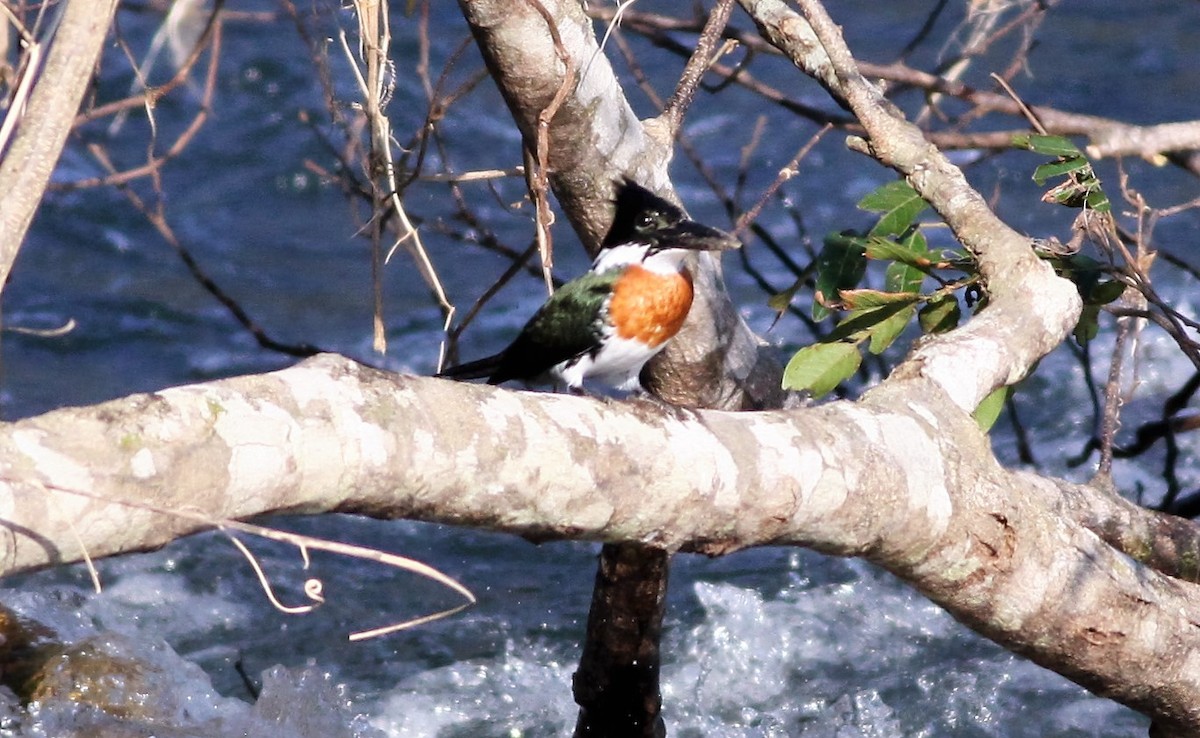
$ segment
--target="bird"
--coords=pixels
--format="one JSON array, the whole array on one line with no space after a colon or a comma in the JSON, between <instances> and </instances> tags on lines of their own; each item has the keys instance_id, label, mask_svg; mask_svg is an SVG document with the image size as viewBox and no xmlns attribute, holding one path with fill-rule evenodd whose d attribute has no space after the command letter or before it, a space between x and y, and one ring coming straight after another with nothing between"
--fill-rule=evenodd
<instances>
[{"instance_id":1,"label":"bird","mask_svg":"<svg viewBox=\"0 0 1200 738\"><path fill-rule=\"evenodd\" d=\"M436 376L462 380L485 378L492 385L516 379L530 383L547 379L563 383L571 393L582 394L584 380L596 381L626 393L641 389L640 371L679 331L691 307L694 294L693 280L685 262L689 252L734 250L742 245L732 235L689 219L681 209L627 177L617 181L613 221L588 272L558 288L524 326L515 339L500 353L445 369Z\"/></svg>"}]
</instances>

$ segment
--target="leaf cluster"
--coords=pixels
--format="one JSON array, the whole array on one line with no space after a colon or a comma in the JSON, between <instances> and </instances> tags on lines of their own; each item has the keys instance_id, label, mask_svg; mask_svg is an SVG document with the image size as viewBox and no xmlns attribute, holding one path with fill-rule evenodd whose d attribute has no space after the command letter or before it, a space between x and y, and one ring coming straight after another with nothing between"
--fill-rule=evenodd
<instances>
[{"instance_id":1,"label":"leaf cluster","mask_svg":"<svg viewBox=\"0 0 1200 738\"><path fill-rule=\"evenodd\" d=\"M866 232L846 231L828 236L818 257L812 316L817 321L839 316L834 329L819 342L803 348L793 356L784 372L784 388L806 390L819 397L831 391L860 368L863 349L877 355L887 350L914 320L925 334L943 332L957 326L963 313L955 292L979 280L972 261L964 252L933 252L916 220L929 206L906 181L896 180L880 187L859 200L858 208L879 215L874 225ZM881 290L865 286L870 261L886 262ZM928 278L936 284L930 291L922 291Z\"/></svg>"},{"instance_id":2,"label":"leaf cluster","mask_svg":"<svg viewBox=\"0 0 1200 738\"><path fill-rule=\"evenodd\" d=\"M1032 134L1021 134L1013 138L1013 146L1054 158L1035 168L1031 178L1041 187L1053 179L1062 178L1043 194L1042 201L1077 209L1094 211L1106 217L1111 215L1111 204L1090 162L1079 148L1066 137ZM1103 306L1119 298L1125 290L1125 282L1103 278L1114 270L1089 256L1078 253L1057 254L1052 251L1041 255L1054 266L1056 273L1074 282L1083 300L1084 306L1073 337L1081 345L1095 338L1099 331L1099 316Z\"/></svg>"},{"instance_id":3,"label":"leaf cluster","mask_svg":"<svg viewBox=\"0 0 1200 738\"><path fill-rule=\"evenodd\" d=\"M962 321L964 308L976 312L987 307L986 291L974 259L961 249L931 251L918 219L929 205L905 180L896 180L879 187L856 203L860 209L878 215L875 223L867 232L847 231L828 235L817 258L812 313L814 321L836 319L833 329L818 342L800 349L788 362L783 379L784 389L803 390L818 398L830 392L858 371L865 352L877 355L888 349L911 324L925 335L949 332ZM1099 180L1083 152L1064 137L1029 135L1018 136L1013 145L1053 158L1035 168L1032 177L1039 186L1058 179L1042 198L1044 202L1108 213L1112 208ZM1122 295L1124 283L1104 277L1111 269L1084 254L1043 253L1059 274L1074 281L1086 305L1074 335L1081 344L1097 336L1100 308ZM1002 388L984 400L976 414L982 426L991 426L1008 396L1010 388ZM881 289L867 286L871 261L885 263ZM772 300L773 307L781 310L796 291L796 286Z\"/></svg>"},{"instance_id":4,"label":"leaf cluster","mask_svg":"<svg viewBox=\"0 0 1200 738\"><path fill-rule=\"evenodd\" d=\"M1111 213L1111 204L1090 162L1079 148L1066 137L1035 134L1020 134L1013 137L1013 146L1053 157L1051 161L1041 164L1034 170L1032 178L1039 185L1044 185L1052 178L1062 177L1063 181L1055 185L1043 195L1042 201L1074 208L1087 208L1102 213Z\"/></svg>"}]
</instances>

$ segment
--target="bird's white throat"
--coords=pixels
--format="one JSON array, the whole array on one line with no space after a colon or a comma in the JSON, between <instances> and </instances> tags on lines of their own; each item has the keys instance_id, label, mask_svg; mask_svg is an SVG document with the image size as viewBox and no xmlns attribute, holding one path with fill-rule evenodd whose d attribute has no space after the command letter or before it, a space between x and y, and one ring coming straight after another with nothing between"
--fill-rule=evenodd
<instances>
[{"instance_id":1,"label":"bird's white throat","mask_svg":"<svg viewBox=\"0 0 1200 738\"><path fill-rule=\"evenodd\" d=\"M649 253L650 245L643 243L629 243L603 249L597 256L592 265L592 272L600 273L637 264L654 273L668 275L679 272L689 251L685 249L665 249Z\"/></svg>"}]
</instances>

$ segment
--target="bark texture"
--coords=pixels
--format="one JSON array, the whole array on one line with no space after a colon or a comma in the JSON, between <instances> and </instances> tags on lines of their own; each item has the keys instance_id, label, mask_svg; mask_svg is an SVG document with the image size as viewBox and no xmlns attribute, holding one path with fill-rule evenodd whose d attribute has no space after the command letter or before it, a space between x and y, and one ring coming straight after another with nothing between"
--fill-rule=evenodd
<instances>
[{"instance_id":1,"label":"bark texture","mask_svg":"<svg viewBox=\"0 0 1200 738\"><path fill-rule=\"evenodd\" d=\"M1193 648L1200 612L1198 589L1127 558L1080 520L1078 499L1113 508L1106 492L1001 468L974 422L928 378L889 381L856 403L840 402L803 410L750 413L681 410L649 402L610 402L388 375L328 354L276 373L180 387L0 425L2 550L0 574L70 561L156 546L229 517L244 518L268 512L347 511L509 531L532 539L565 538L638 542L664 549L724 553L755 544L801 545L836 554L864 556L902 577L964 622L994 640L1096 691L1150 715L1168 735L1200 732L1200 665ZM1200 555L1194 536L1182 558Z\"/></svg>"},{"instance_id":2,"label":"bark texture","mask_svg":"<svg viewBox=\"0 0 1200 738\"><path fill-rule=\"evenodd\" d=\"M659 548L625 543L602 546L580 667L573 676L573 693L580 710L574 736L626 736L630 738L661 738L668 733L661 714L662 701L659 678L661 669L660 647L669 569L669 553Z\"/></svg>"}]
</instances>

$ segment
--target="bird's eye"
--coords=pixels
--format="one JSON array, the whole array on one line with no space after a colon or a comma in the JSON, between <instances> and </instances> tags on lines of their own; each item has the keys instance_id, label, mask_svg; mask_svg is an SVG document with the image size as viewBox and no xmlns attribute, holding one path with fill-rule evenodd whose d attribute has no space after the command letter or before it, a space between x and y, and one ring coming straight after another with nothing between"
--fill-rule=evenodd
<instances>
[{"instance_id":1,"label":"bird's eye","mask_svg":"<svg viewBox=\"0 0 1200 738\"><path fill-rule=\"evenodd\" d=\"M652 228L655 224L656 220L656 214L652 212L647 212L640 214L637 218L636 225L639 230L644 230Z\"/></svg>"}]
</instances>

